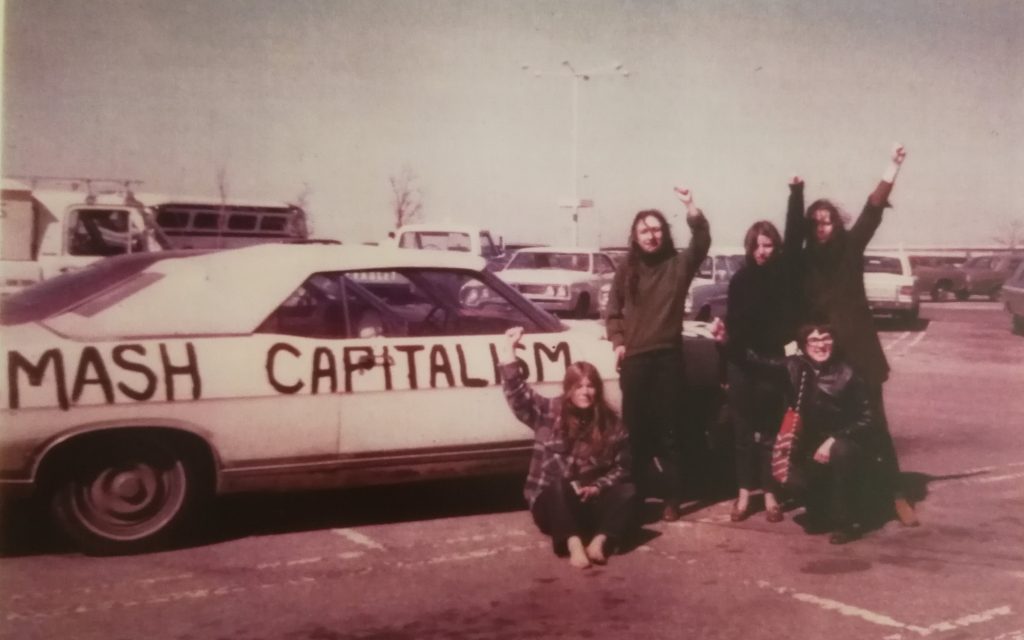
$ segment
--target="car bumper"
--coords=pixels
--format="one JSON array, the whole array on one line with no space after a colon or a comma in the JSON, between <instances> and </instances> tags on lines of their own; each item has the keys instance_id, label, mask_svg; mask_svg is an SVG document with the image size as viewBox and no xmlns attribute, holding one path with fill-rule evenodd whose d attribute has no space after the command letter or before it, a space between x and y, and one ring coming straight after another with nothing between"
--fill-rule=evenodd
<instances>
[{"instance_id":1,"label":"car bumper","mask_svg":"<svg viewBox=\"0 0 1024 640\"><path fill-rule=\"evenodd\" d=\"M916 311L919 307L918 301L890 300L869 300L869 307L873 313L904 313Z\"/></svg>"},{"instance_id":2,"label":"car bumper","mask_svg":"<svg viewBox=\"0 0 1024 640\"><path fill-rule=\"evenodd\" d=\"M571 299L555 299L524 294L524 297L543 309L549 311L570 311L574 309L574 301Z\"/></svg>"}]
</instances>

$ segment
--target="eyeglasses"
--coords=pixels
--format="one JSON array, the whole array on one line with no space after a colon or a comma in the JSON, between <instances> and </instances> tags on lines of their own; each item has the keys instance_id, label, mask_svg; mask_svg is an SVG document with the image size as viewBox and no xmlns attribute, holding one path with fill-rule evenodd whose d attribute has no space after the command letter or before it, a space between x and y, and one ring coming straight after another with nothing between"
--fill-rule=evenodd
<instances>
[{"instance_id":1,"label":"eyeglasses","mask_svg":"<svg viewBox=\"0 0 1024 640\"><path fill-rule=\"evenodd\" d=\"M806 341L808 345L812 344L819 345L833 344L833 337L821 337L819 338L808 338Z\"/></svg>"}]
</instances>

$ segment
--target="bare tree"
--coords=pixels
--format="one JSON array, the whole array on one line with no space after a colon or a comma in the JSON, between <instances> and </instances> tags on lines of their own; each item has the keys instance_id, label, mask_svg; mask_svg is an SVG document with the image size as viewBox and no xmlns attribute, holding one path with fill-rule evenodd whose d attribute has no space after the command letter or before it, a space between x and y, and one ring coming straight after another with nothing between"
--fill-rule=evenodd
<instances>
[{"instance_id":1,"label":"bare tree","mask_svg":"<svg viewBox=\"0 0 1024 640\"><path fill-rule=\"evenodd\" d=\"M417 219L422 211L422 193L414 184L417 177L410 167L404 166L399 174L390 176L389 180L393 194L393 202L394 224L396 229Z\"/></svg>"},{"instance_id":2,"label":"bare tree","mask_svg":"<svg viewBox=\"0 0 1024 640\"><path fill-rule=\"evenodd\" d=\"M297 194L290 203L303 211L303 217L301 223L303 225L302 234L306 237L312 237L314 233L314 227L312 221L309 217L308 205L310 196L313 192L308 182L303 182L301 190Z\"/></svg>"},{"instance_id":3,"label":"bare tree","mask_svg":"<svg viewBox=\"0 0 1024 640\"><path fill-rule=\"evenodd\" d=\"M1006 247L1007 249L1012 250L1024 244L1024 220L1020 219L1016 219L1005 223L1001 226L997 235L992 237L992 240Z\"/></svg>"}]
</instances>

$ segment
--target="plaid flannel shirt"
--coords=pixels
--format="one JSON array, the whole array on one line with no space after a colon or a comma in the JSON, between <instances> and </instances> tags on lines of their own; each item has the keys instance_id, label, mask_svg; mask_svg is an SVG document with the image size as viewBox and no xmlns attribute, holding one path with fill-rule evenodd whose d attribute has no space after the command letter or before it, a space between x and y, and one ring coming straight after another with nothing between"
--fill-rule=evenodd
<instances>
[{"instance_id":1,"label":"plaid flannel shirt","mask_svg":"<svg viewBox=\"0 0 1024 640\"><path fill-rule=\"evenodd\" d=\"M501 364L504 394L515 416L535 432L532 456L523 494L531 506L544 488L562 480L575 480L584 486L593 485L601 491L628 479L630 463L627 434L620 419L608 435L610 440L601 458L594 457L586 443L578 443L575 447L565 439L561 427L561 399L544 397L534 392L527 383L518 363Z\"/></svg>"}]
</instances>

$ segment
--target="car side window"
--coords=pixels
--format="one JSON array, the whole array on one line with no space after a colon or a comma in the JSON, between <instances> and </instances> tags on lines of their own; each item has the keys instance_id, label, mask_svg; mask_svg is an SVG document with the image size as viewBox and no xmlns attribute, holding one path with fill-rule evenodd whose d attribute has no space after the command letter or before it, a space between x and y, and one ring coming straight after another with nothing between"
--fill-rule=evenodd
<instances>
[{"instance_id":1,"label":"car side window","mask_svg":"<svg viewBox=\"0 0 1024 640\"><path fill-rule=\"evenodd\" d=\"M499 334L514 326L523 326L529 331L538 331L539 327L520 306L529 302L513 300L473 272L439 269L398 269L392 270L357 271L314 274L289 296L262 324L258 331L315 338L344 339L364 339L382 337L434 336Z\"/></svg>"},{"instance_id":2,"label":"car side window","mask_svg":"<svg viewBox=\"0 0 1024 640\"><path fill-rule=\"evenodd\" d=\"M715 273L714 278L716 282L724 281L728 279L728 272L729 274L727 258L724 256L716 256L714 260L715 268Z\"/></svg>"},{"instance_id":3,"label":"car side window","mask_svg":"<svg viewBox=\"0 0 1024 640\"><path fill-rule=\"evenodd\" d=\"M609 273L614 273L615 269L614 263L612 261L609 257L603 254L594 254L595 270L596 273L601 275Z\"/></svg>"},{"instance_id":4,"label":"car side window","mask_svg":"<svg viewBox=\"0 0 1024 640\"><path fill-rule=\"evenodd\" d=\"M713 259L709 256L704 259L701 264L698 270L697 277L711 279L713 275Z\"/></svg>"},{"instance_id":5,"label":"car side window","mask_svg":"<svg viewBox=\"0 0 1024 640\"><path fill-rule=\"evenodd\" d=\"M68 253L72 255L91 256L109 256L144 251L144 236L141 230L133 227L130 220L129 211L124 209L83 209L75 209L69 217L68 240Z\"/></svg>"}]
</instances>

